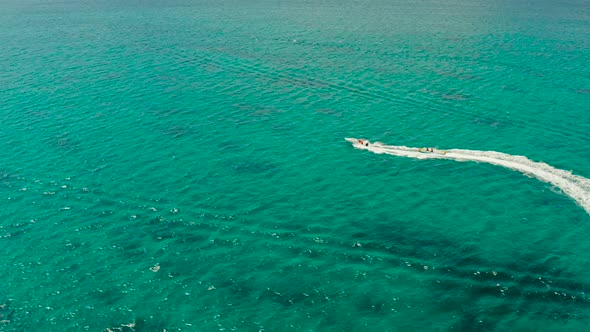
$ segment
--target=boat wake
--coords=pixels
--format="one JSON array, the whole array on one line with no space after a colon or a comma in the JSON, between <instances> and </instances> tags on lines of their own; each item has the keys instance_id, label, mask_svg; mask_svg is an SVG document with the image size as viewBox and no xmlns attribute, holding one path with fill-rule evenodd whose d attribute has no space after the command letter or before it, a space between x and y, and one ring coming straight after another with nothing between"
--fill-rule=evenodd
<instances>
[{"instance_id":1,"label":"boat wake","mask_svg":"<svg viewBox=\"0 0 590 332\"><path fill-rule=\"evenodd\" d=\"M467 161L482 162L507 168L535 178L541 181L552 184L574 200L590 215L590 179L580 176L572 174L572 172L555 168L545 163L533 161L523 156L518 156L492 151L484 151L457 149L443 150L433 149L417 148L402 146L386 145L380 142L372 143L367 146L360 144L358 139L350 138L345 139L352 143L355 148L368 150L378 154L386 154L403 157L408 157L418 159L446 159L458 161Z\"/></svg>"}]
</instances>

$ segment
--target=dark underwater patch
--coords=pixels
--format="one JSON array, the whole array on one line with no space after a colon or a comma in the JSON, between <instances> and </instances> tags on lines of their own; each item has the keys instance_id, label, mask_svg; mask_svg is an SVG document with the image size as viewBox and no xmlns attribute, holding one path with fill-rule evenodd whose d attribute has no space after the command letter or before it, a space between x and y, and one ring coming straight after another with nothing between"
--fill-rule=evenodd
<instances>
[{"instance_id":1,"label":"dark underwater patch","mask_svg":"<svg viewBox=\"0 0 590 332\"><path fill-rule=\"evenodd\" d=\"M271 173L277 172L279 170L279 166L277 164L270 162L263 161L243 160L240 159L236 160L232 160L225 163L227 167L238 173L256 174Z\"/></svg>"}]
</instances>

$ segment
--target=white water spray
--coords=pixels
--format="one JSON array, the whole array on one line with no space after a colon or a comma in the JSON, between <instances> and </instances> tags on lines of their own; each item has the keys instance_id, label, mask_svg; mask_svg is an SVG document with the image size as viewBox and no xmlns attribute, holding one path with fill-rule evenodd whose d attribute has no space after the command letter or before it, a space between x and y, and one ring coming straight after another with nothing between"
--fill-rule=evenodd
<instances>
[{"instance_id":1,"label":"white water spray","mask_svg":"<svg viewBox=\"0 0 590 332\"><path fill-rule=\"evenodd\" d=\"M469 161L482 162L511 169L536 178L541 181L549 183L560 189L567 195L573 199L590 215L590 180L581 176L575 175L568 171L558 169L542 162L535 162L523 156L518 156L492 151L483 151L456 149L446 150L435 149L428 151L423 148L416 148L401 146L386 145L378 142L369 144L368 146L361 144L358 139L350 138L345 139L352 143L355 148L368 150L378 154L383 154L420 159L446 159L458 161Z\"/></svg>"}]
</instances>

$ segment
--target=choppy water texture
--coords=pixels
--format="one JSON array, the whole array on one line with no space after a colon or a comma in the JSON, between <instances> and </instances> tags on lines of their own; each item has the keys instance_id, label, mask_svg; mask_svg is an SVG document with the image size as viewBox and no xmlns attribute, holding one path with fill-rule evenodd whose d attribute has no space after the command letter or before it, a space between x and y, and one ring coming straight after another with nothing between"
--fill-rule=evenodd
<instances>
[{"instance_id":1,"label":"choppy water texture","mask_svg":"<svg viewBox=\"0 0 590 332\"><path fill-rule=\"evenodd\" d=\"M393 1L75 1L0 1L0 251L0 331L218 331L587 331L590 319L588 179L590 175L590 7L586 1L415 2ZM379 143L359 152L344 137L364 137ZM407 146L450 149L446 155L418 153Z\"/></svg>"}]
</instances>

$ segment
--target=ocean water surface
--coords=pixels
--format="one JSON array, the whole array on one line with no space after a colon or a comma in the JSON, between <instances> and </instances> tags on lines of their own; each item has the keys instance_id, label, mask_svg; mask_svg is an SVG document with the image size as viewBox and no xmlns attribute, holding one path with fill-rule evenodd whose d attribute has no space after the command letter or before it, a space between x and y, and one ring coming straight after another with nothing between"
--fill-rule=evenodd
<instances>
[{"instance_id":1,"label":"ocean water surface","mask_svg":"<svg viewBox=\"0 0 590 332\"><path fill-rule=\"evenodd\" d=\"M385 1L259 1L239 0L105 1L1 0L0 13L0 331L587 331L590 321L590 179L590 7L586 1ZM376 143L368 148L345 141L347 137L364 138ZM448 151L448 155L416 153L420 146Z\"/></svg>"}]
</instances>

